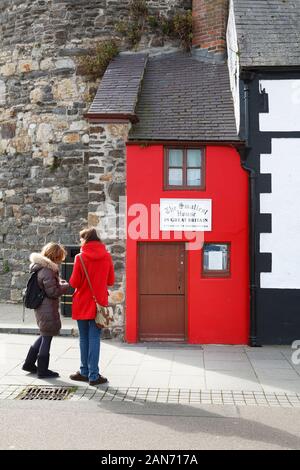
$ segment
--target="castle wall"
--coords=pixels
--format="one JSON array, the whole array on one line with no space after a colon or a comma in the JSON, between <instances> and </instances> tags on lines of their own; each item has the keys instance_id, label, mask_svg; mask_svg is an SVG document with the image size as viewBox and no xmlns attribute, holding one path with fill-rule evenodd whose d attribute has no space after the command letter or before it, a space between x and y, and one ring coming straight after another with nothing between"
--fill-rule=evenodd
<instances>
[{"instance_id":1,"label":"castle wall","mask_svg":"<svg viewBox=\"0 0 300 470\"><path fill-rule=\"evenodd\" d=\"M0 301L19 302L28 277L28 259L30 252L40 249L42 245L51 240L55 240L65 244L78 244L78 231L88 223L92 224L97 221L92 218L93 202L103 204L104 215L107 208L116 207L119 195L124 195L125 168L125 131L119 137L117 128L106 128L101 135L90 131L89 124L83 116L99 83L79 74L77 57L88 51L97 41L115 36L115 22L128 14L128 0L2 0L0 6L0 238ZM124 240L119 237L106 240L117 264L118 278L117 288L122 287L125 255ZM148 4L152 9L167 12L185 6L187 2L183 0L149 0ZM151 45L151 37L143 41L143 47ZM91 143L98 139L101 143L98 147ZM104 149L105 165L101 163Z\"/></svg>"}]
</instances>

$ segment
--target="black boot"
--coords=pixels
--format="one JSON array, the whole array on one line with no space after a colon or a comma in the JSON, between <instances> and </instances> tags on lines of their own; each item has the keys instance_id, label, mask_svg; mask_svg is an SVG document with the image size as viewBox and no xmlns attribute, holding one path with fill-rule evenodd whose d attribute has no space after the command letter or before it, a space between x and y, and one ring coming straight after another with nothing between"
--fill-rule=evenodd
<instances>
[{"instance_id":1,"label":"black boot","mask_svg":"<svg viewBox=\"0 0 300 470\"><path fill-rule=\"evenodd\" d=\"M49 362L50 358L49 354L45 356L38 356L37 363L37 368L38 378L55 378L59 377L59 374L48 369Z\"/></svg>"},{"instance_id":2,"label":"black boot","mask_svg":"<svg viewBox=\"0 0 300 470\"><path fill-rule=\"evenodd\" d=\"M35 364L36 360L37 360L38 350L37 350L31 346L29 350L26 358L24 363L22 367L23 370L28 372L35 373L37 372L37 368Z\"/></svg>"}]
</instances>

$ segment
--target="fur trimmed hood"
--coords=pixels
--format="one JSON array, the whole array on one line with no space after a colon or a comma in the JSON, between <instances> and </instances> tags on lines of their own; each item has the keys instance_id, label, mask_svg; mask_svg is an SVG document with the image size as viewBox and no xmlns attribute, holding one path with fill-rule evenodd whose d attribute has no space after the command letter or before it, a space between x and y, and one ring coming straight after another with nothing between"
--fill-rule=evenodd
<instances>
[{"instance_id":1,"label":"fur trimmed hood","mask_svg":"<svg viewBox=\"0 0 300 470\"><path fill-rule=\"evenodd\" d=\"M33 272L35 270L34 268L35 266L48 268L56 273L59 272L59 267L53 262L48 258L44 256L39 253L32 253L30 256L31 266L30 264L30 268Z\"/></svg>"}]
</instances>

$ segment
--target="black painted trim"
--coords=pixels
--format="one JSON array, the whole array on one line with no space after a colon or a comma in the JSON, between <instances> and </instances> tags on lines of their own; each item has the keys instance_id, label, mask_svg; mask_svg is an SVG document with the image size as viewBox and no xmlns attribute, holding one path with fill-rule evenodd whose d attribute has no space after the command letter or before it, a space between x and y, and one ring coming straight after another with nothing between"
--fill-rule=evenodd
<instances>
[{"instance_id":1,"label":"black painted trim","mask_svg":"<svg viewBox=\"0 0 300 470\"><path fill-rule=\"evenodd\" d=\"M260 173L260 155L271 153L271 144L272 138L300 138L300 132L259 132L259 114L268 110L269 104L267 95L261 95L259 88L259 80L300 79L300 71L278 70L274 71L258 70L251 70L243 73L240 85L241 95L241 124L240 138L247 141L247 147L243 154L244 160L243 164L252 174L254 183L250 210L252 214L254 229L254 242L250 240L251 250L250 254L255 270L250 287L254 297L253 307L256 311L251 313L250 344L253 339L255 344L289 344L295 339L300 339L300 317L299 313L300 299L300 289L262 289L260 283L260 274L264 272L272 272L272 253L260 253L260 234L265 233L272 233L272 214L260 214L260 194L272 192L272 175ZM245 94L241 91L247 88L248 102L248 131L247 128L247 119L245 113Z\"/></svg>"},{"instance_id":2,"label":"black painted trim","mask_svg":"<svg viewBox=\"0 0 300 470\"><path fill-rule=\"evenodd\" d=\"M260 233L272 233L272 215L270 214L264 213L266 214L259 214L257 215L258 225L260 228Z\"/></svg>"}]
</instances>

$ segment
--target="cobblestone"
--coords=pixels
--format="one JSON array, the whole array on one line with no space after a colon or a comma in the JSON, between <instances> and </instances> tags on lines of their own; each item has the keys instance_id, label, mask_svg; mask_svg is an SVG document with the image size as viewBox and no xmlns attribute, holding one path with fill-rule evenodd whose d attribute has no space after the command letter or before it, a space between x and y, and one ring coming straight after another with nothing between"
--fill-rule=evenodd
<instances>
[{"instance_id":1,"label":"cobblestone","mask_svg":"<svg viewBox=\"0 0 300 470\"><path fill-rule=\"evenodd\" d=\"M126 388L118 388L108 387L95 390L95 388L78 386L76 391L70 394L68 398L71 401L82 401L95 400L100 402L104 401L117 402L162 403L166 404L219 405L250 406L300 408L300 395L268 393L262 394L256 392L232 391L220 392L219 397L211 391L202 391L196 392L191 390L169 389L158 389L154 391L150 389L130 387ZM22 385L0 385L0 400L15 400L27 388Z\"/></svg>"}]
</instances>

